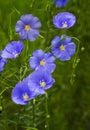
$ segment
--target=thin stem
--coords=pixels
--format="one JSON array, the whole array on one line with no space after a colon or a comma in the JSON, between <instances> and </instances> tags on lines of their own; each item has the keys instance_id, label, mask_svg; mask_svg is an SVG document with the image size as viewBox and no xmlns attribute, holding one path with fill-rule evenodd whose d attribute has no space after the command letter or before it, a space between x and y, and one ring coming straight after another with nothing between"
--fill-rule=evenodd
<instances>
[{"instance_id":1,"label":"thin stem","mask_svg":"<svg viewBox=\"0 0 90 130\"><path fill-rule=\"evenodd\" d=\"M77 49L75 58L73 64L73 71L72 72L70 82L72 86L73 82L74 84L75 72L76 67L80 61L80 58L79 60L78 56L80 45L80 40L75 37L71 37L76 40L77 40Z\"/></svg>"},{"instance_id":2,"label":"thin stem","mask_svg":"<svg viewBox=\"0 0 90 130\"><path fill-rule=\"evenodd\" d=\"M28 56L28 41L27 39L26 50L26 56Z\"/></svg>"},{"instance_id":3,"label":"thin stem","mask_svg":"<svg viewBox=\"0 0 90 130\"><path fill-rule=\"evenodd\" d=\"M33 127L35 127L35 99L33 99Z\"/></svg>"},{"instance_id":4,"label":"thin stem","mask_svg":"<svg viewBox=\"0 0 90 130\"><path fill-rule=\"evenodd\" d=\"M45 103L46 115L46 122L45 126L46 130L50 130L49 127L49 119L50 117L48 109L48 94L46 92L45 97Z\"/></svg>"},{"instance_id":5,"label":"thin stem","mask_svg":"<svg viewBox=\"0 0 90 130\"><path fill-rule=\"evenodd\" d=\"M8 89L13 88L11 87L6 87L0 94L0 96Z\"/></svg>"},{"instance_id":6,"label":"thin stem","mask_svg":"<svg viewBox=\"0 0 90 130\"><path fill-rule=\"evenodd\" d=\"M43 39L45 38L41 35L38 36Z\"/></svg>"}]
</instances>

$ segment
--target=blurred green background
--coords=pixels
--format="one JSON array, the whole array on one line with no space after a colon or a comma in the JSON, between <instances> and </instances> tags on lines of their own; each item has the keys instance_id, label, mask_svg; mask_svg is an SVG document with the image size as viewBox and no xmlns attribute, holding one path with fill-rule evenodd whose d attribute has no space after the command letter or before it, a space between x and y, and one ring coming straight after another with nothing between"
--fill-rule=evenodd
<instances>
[{"instance_id":1,"label":"blurred green background","mask_svg":"<svg viewBox=\"0 0 90 130\"><path fill-rule=\"evenodd\" d=\"M36 130L30 127L35 127L39 130L90 130L90 72L90 55L89 57L90 49L90 9L90 0L69 0L67 6L63 8L56 8L54 4L53 5L53 0L13 0L0 0L0 50L4 49L7 43L13 40L19 40L19 36L15 31L15 25L20 16L27 13L32 14L40 19L42 24L42 28L40 29L40 33L44 38L39 37L38 39L33 42L28 42L24 41L25 49L28 43L29 48L28 50L24 50L20 56L15 60L9 60L8 63L0 76L0 130ZM53 87L48 90L48 111L45 102L47 102L44 96L40 96L36 98L35 105L33 105L34 101L30 101L28 105L24 106L17 105L12 102L11 97L11 93L12 89L19 80L20 74L22 74L26 71L24 78L32 71L29 67L27 58L31 55L33 51L37 49L41 49L45 50L49 46L51 41L54 36L59 35L63 35L61 34L66 34L70 36L78 38L80 41L80 45L79 52L77 57L77 61L74 63L76 55L72 57L72 60L65 62L61 62L58 60L55 61L57 66L55 72L52 74L56 81ZM72 13L76 15L77 21L75 26L67 30L63 30L55 28L52 22L53 16L62 11L67 11ZM73 39L77 46L78 46L77 40ZM70 83L71 79L73 79L73 84ZM73 64L77 64L74 69ZM77 63L78 59L80 61ZM28 55L25 54L28 53Z\"/></svg>"}]
</instances>

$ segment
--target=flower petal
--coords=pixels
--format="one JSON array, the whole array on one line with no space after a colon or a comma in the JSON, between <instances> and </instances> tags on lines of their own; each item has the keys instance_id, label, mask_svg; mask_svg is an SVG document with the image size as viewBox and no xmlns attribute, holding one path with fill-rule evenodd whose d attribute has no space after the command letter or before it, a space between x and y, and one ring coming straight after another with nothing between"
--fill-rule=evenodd
<instances>
[{"instance_id":1,"label":"flower petal","mask_svg":"<svg viewBox=\"0 0 90 130\"><path fill-rule=\"evenodd\" d=\"M32 21L30 25L32 29L36 29L41 27L41 25L40 20L36 17L34 17L33 16Z\"/></svg>"},{"instance_id":2,"label":"flower petal","mask_svg":"<svg viewBox=\"0 0 90 130\"><path fill-rule=\"evenodd\" d=\"M68 54L66 50L65 50L61 52L59 58L62 62L63 61L70 60L71 58L69 54Z\"/></svg>"},{"instance_id":3,"label":"flower petal","mask_svg":"<svg viewBox=\"0 0 90 130\"><path fill-rule=\"evenodd\" d=\"M22 29L19 33L20 37L20 39L25 40L29 39L28 38L28 32L27 31L23 29L23 31Z\"/></svg>"},{"instance_id":4,"label":"flower petal","mask_svg":"<svg viewBox=\"0 0 90 130\"><path fill-rule=\"evenodd\" d=\"M62 7L66 6L66 5L68 2L68 0L54 0L56 6L58 7Z\"/></svg>"},{"instance_id":5,"label":"flower petal","mask_svg":"<svg viewBox=\"0 0 90 130\"><path fill-rule=\"evenodd\" d=\"M39 31L34 29L30 29L32 30L28 31L28 38L30 41L34 41L39 35Z\"/></svg>"},{"instance_id":6,"label":"flower petal","mask_svg":"<svg viewBox=\"0 0 90 130\"><path fill-rule=\"evenodd\" d=\"M21 19L21 21L25 24L30 24L32 20L33 17L32 14L26 14L22 15L20 19Z\"/></svg>"},{"instance_id":7,"label":"flower petal","mask_svg":"<svg viewBox=\"0 0 90 130\"><path fill-rule=\"evenodd\" d=\"M51 44L54 45L58 43L61 39L60 36L57 36L53 38Z\"/></svg>"},{"instance_id":8,"label":"flower petal","mask_svg":"<svg viewBox=\"0 0 90 130\"><path fill-rule=\"evenodd\" d=\"M74 54L76 50L76 46L74 42L73 42L69 43L69 44L65 46L66 51L68 52L70 56L74 55Z\"/></svg>"},{"instance_id":9,"label":"flower petal","mask_svg":"<svg viewBox=\"0 0 90 130\"><path fill-rule=\"evenodd\" d=\"M15 28L16 32L20 32L23 28L24 30L24 23L20 20L18 21L17 22Z\"/></svg>"}]
</instances>

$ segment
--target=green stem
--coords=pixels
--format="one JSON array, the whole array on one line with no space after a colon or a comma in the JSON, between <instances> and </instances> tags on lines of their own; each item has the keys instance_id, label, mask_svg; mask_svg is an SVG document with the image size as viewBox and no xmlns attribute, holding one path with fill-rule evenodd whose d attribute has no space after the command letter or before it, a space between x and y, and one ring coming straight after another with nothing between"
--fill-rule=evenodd
<instances>
[{"instance_id":1,"label":"green stem","mask_svg":"<svg viewBox=\"0 0 90 130\"><path fill-rule=\"evenodd\" d=\"M46 92L45 99L45 103L46 115L46 121L45 126L46 130L50 130L49 127L49 119L50 117L48 109L48 94Z\"/></svg>"},{"instance_id":2,"label":"green stem","mask_svg":"<svg viewBox=\"0 0 90 130\"><path fill-rule=\"evenodd\" d=\"M0 96L8 89L13 88L11 87L6 87L0 94Z\"/></svg>"},{"instance_id":3,"label":"green stem","mask_svg":"<svg viewBox=\"0 0 90 130\"><path fill-rule=\"evenodd\" d=\"M33 99L33 127L35 127L35 99Z\"/></svg>"},{"instance_id":4,"label":"green stem","mask_svg":"<svg viewBox=\"0 0 90 130\"><path fill-rule=\"evenodd\" d=\"M79 50L80 46L80 40L75 37L70 37L72 38L76 40L77 40L77 48L76 55L74 59L73 66L73 71L72 72L70 81L71 85L73 85L75 76L75 70L80 60L78 57Z\"/></svg>"}]
</instances>

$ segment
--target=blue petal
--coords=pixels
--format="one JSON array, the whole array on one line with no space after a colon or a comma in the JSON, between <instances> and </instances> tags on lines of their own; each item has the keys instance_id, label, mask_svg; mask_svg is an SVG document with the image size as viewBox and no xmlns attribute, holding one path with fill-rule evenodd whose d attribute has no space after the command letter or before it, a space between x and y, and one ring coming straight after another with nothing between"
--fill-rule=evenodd
<instances>
[{"instance_id":1,"label":"blue petal","mask_svg":"<svg viewBox=\"0 0 90 130\"><path fill-rule=\"evenodd\" d=\"M16 55L18 56L18 54L20 54L23 49L24 48L23 43L21 41L12 41L12 42L10 42L9 44L6 45L5 49L3 50L1 55L3 58L16 58ZM15 54L17 54L15 55Z\"/></svg>"},{"instance_id":2,"label":"blue petal","mask_svg":"<svg viewBox=\"0 0 90 130\"><path fill-rule=\"evenodd\" d=\"M21 21L25 24L30 24L32 22L32 18L33 18L32 14L24 14L26 15L22 15L20 19L21 19Z\"/></svg>"},{"instance_id":3,"label":"blue petal","mask_svg":"<svg viewBox=\"0 0 90 130\"><path fill-rule=\"evenodd\" d=\"M44 89L40 88L38 84L35 83L29 79L28 85L31 89L36 95L37 96L41 94L45 94L45 93Z\"/></svg>"},{"instance_id":4,"label":"blue petal","mask_svg":"<svg viewBox=\"0 0 90 130\"><path fill-rule=\"evenodd\" d=\"M61 38L58 36L56 36L56 38L55 36L51 42L52 45L56 45L59 41L60 43Z\"/></svg>"},{"instance_id":5,"label":"blue petal","mask_svg":"<svg viewBox=\"0 0 90 130\"><path fill-rule=\"evenodd\" d=\"M44 71L48 71L50 73L54 72L54 71L56 67L56 65L52 63L53 64L48 64L44 67L46 68L42 68L46 70Z\"/></svg>"},{"instance_id":6,"label":"blue petal","mask_svg":"<svg viewBox=\"0 0 90 130\"><path fill-rule=\"evenodd\" d=\"M30 29L32 30L28 31L28 38L30 41L34 41L39 35L39 31L34 29Z\"/></svg>"},{"instance_id":7,"label":"blue petal","mask_svg":"<svg viewBox=\"0 0 90 130\"><path fill-rule=\"evenodd\" d=\"M66 6L66 5L68 2L68 0L55 0L55 3L57 7L62 7Z\"/></svg>"},{"instance_id":8,"label":"blue petal","mask_svg":"<svg viewBox=\"0 0 90 130\"><path fill-rule=\"evenodd\" d=\"M70 56L74 55L74 54L76 50L76 46L74 42L72 42L68 44L65 46L66 51L68 52Z\"/></svg>"},{"instance_id":9,"label":"blue petal","mask_svg":"<svg viewBox=\"0 0 90 130\"><path fill-rule=\"evenodd\" d=\"M73 39L69 37L65 34L61 35L61 40L63 41L64 45L71 42L72 40Z\"/></svg>"},{"instance_id":10,"label":"blue petal","mask_svg":"<svg viewBox=\"0 0 90 130\"><path fill-rule=\"evenodd\" d=\"M52 86L55 81L52 77L51 74L46 71L41 69L41 70L34 71L29 77L33 84L34 82L35 86L39 87L37 88L47 89L51 87L52 87ZM46 86L45 87L41 87L40 85L40 81L45 81L46 82Z\"/></svg>"},{"instance_id":11,"label":"blue petal","mask_svg":"<svg viewBox=\"0 0 90 130\"><path fill-rule=\"evenodd\" d=\"M28 31L27 31L23 29L23 31L22 29L19 33L20 37L20 39L25 40L29 39L28 38Z\"/></svg>"},{"instance_id":12,"label":"blue petal","mask_svg":"<svg viewBox=\"0 0 90 130\"><path fill-rule=\"evenodd\" d=\"M3 50L2 53L1 57L2 56L4 58L15 58L14 55L6 50Z\"/></svg>"},{"instance_id":13,"label":"blue petal","mask_svg":"<svg viewBox=\"0 0 90 130\"><path fill-rule=\"evenodd\" d=\"M3 59L1 56L0 58L0 72L2 72L6 63L7 63L6 59Z\"/></svg>"},{"instance_id":14,"label":"blue petal","mask_svg":"<svg viewBox=\"0 0 90 130\"><path fill-rule=\"evenodd\" d=\"M55 60L54 55L53 57L51 53L45 53L45 56L44 56L46 60L47 63L53 63Z\"/></svg>"},{"instance_id":15,"label":"blue petal","mask_svg":"<svg viewBox=\"0 0 90 130\"><path fill-rule=\"evenodd\" d=\"M40 50L37 50L33 52L33 56L40 57L44 58L43 57L45 53L44 52L44 50L43 52L40 48Z\"/></svg>"},{"instance_id":16,"label":"blue petal","mask_svg":"<svg viewBox=\"0 0 90 130\"><path fill-rule=\"evenodd\" d=\"M40 61L36 58L38 57L30 57L30 59L29 64L32 69L34 69L38 66Z\"/></svg>"},{"instance_id":17,"label":"blue petal","mask_svg":"<svg viewBox=\"0 0 90 130\"><path fill-rule=\"evenodd\" d=\"M24 30L24 23L20 20L18 21L17 22L15 28L16 32L20 32L23 28Z\"/></svg>"},{"instance_id":18,"label":"blue petal","mask_svg":"<svg viewBox=\"0 0 90 130\"><path fill-rule=\"evenodd\" d=\"M27 78L25 79L21 82L20 82L17 84L16 85L13 89L12 92L12 100L17 104L19 104L24 105L28 103L28 101L36 97L36 92L32 91L31 87L29 86L28 85L28 81L27 83L28 79ZM30 97L26 100L24 100L23 97L24 94L26 94Z\"/></svg>"},{"instance_id":19,"label":"blue petal","mask_svg":"<svg viewBox=\"0 0 90 130\"><path fill-rule=\"evenodd\" d=\"M61 51L61 52L58 58L62 61L66 61L71 59L71 58L69 54L66 50L65 50Z\"/></svg>"},{"instance_id":20,"label":"blue petal","mask_svg":"<svg viewBox=\"0 0 90 130\"><path fill-rule=\"evenodd\" d=\"M56 48L58 49L55 48L52 48L52 53L57 57L61 56L60 55L60 49Z\"/></svg>"},{"instance_id":21,"label":"blue petal","mask_svg":"<svg viewBox=\"0 0 90 130\"><path fill-rule=\"evenodd\" d=\"M32 21L30 25L31 28L34 29L40 28L41 26L40 20L36 17L34 17L33 16Z\"/></svg>"},{"instance_id":22,"label":"blue petal","mask_svg":"<svg viewBox=\"0 0 90 130\"><path fill-rule=\"evenodd\" d=\"M51 79L47 84L47 85L44 89L46 90L52 87L52 86L55 81L55 79Z\"/></svg>"}]
</instances>

